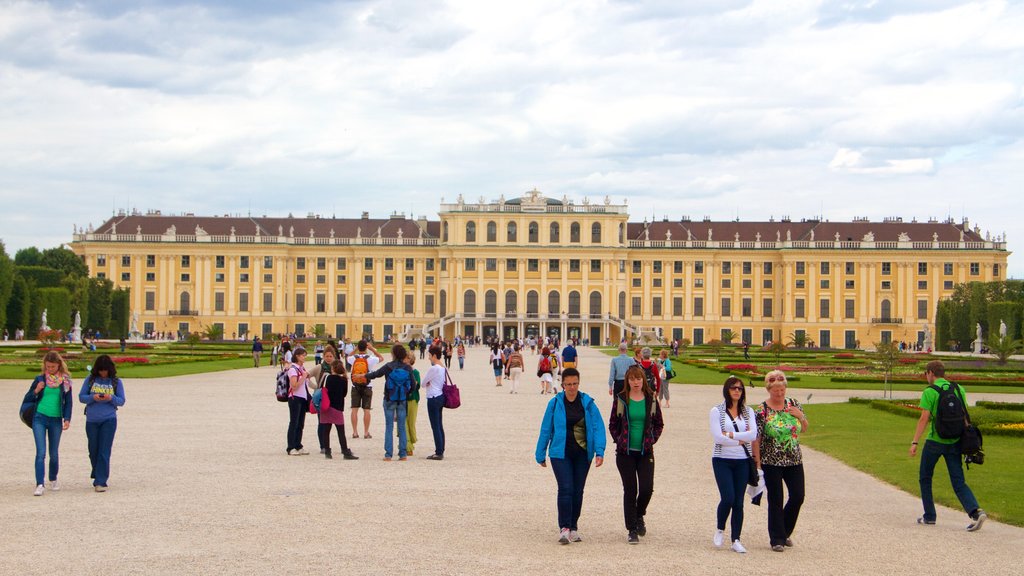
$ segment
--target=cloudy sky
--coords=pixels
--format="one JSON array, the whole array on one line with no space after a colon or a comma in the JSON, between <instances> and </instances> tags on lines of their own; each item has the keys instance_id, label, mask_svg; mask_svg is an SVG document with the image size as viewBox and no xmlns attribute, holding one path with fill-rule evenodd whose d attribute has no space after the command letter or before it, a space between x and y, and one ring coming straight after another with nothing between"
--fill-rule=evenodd
<instances>
[{"instance_id":1,"label":"cloudy sky","mask_svg":"<svg viewBox=\"0 0 1024 576\"><path fill-rule=\"evenodd\" d=\"M779 218L966 218L994 235L1007 233L1011 250L1021 251L1024 177L1024 8L1020 2L933 0L610 0L489 2L417 0L280 2L275 0L185 2L138 0L25 2L0 0L0 235L10 254L27 245L46 247L70 241L73 225L99 224L117 208L210 214L303 215L310 212L356 218L363 209L380 218L395 210L436 219L440 199L516 197L533 188L557 198L628 201L633 220L709 216L715 220ZM1010 275L1024 278L1024 258L1010 258Z\"/></svg>"}]
</instances>

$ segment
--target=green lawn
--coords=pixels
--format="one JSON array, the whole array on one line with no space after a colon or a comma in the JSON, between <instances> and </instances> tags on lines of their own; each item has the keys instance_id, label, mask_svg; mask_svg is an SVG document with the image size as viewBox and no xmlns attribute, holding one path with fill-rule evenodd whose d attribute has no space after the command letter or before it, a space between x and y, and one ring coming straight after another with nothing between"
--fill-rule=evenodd
<instances>
[{"instance_id":1,"label":"green lawn","mask_svg":"<svg viewBox=\"0 0 1024 576\"><path fill-rule=\"evenodd\" d=\"M160 365L150 365L122 364L117 366L118 376L125 378L155 378L194 374L252 367L252 358L232 358L220 360L208 360L193 362L182 362ZM0 365L0 379L24 379L29 381L39 372L39 368L32 368L21 365ZM72 377L77 380L83 379L88 374L83 370L72 370ZM263 365L267 365L265 359Z\"/></svg>"},{"instance_id":2,"label":"green lawn","mask_svg":"<svg viewBox=\"0 0 1024 576\"><path fill-rule=\"evenodd\" d=\"M919 455L912 459L907 454L916 423L915 419L891 414L859 404L836 404L806 405L805 409L812 424L800 440L807 446L826 453L850 465L912 494L919 495L918 478ZM965 472L967 481L981 505L993 519L1024 527L1024 500L1018 497L1024 466L1024 443L1021 438L990 435L985 437L986 464L973 467ZM936 468L933 488L936 501L959 511L960 506L950 486L944 464L941 460Z\"/></svg>"}]
</instances>

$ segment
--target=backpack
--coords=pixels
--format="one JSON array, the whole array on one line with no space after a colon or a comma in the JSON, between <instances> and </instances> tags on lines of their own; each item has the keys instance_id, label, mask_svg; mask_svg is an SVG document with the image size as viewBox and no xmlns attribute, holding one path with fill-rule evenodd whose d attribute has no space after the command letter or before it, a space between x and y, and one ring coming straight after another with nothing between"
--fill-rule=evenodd
<instances>
[{"instance_id":1,"label":"backpack","mask_svg":"<svg viewBox=\"0 0 1024 576\"><path fill-rule=\"evenodd\" d=\"M279 402L288 402L290 394L290 379L288 375L288 369L279 372L276 378L276 397Z\"/></svg>"},{"instance_id":2,"label":"backpack","mask_svg":"<svg viewBox=\"0 0 1024 576\"><path fill-rule=\"evenodd\" d=\"M542 356L539 363L538 370L538 376L551 372L551 366L550 359L546 356Z\"/></svg>"},{"instance_id":3,"label":"backpack","mask_svg":"<svg viewBox=\"0 0 1024 576\"><path fill-rule=\"evenodd\" d=\"M936 405L936 412L934 416L934 430L939 437L945 439L958 439L963 435L967 418L964 405L958 392L959 388L956 383L950 382L948 388L944 390L932 383L929 387L938 393L938 399Z\"/></svg>"},{"instance_id":4,"label":"backpack","mask_svg":"<svg viewBox=\"0 0 1024 576\"><path fill-rule=\"evenodd\" d=\"M410 369L402 367L394 369L388 374L385 380L385 397L388 401L403 402L407 401L411 389L413 384L413 379Z\"/></svg>"},{"instance_id":5,"label":"backpack","mask_svg":"<svg viewBox=\"0 0 1024 576\"><path fill-rule=\"evenodd\" d=\"M647 385L656 393L659 392L657 384L657 379L654 372L656 365L652 360L650 366L645 367L642 365L640 365L644 373Z\"/></svg>"},{"instance_id":6,"label":"backpack","mask_svg":"<svg viewBox=\"0 0 1024 576\"><path fill-rule=\"evenodd\" d=\"M366 385L368 381L367 380L366 375L369 371L368 355L355 355L352 366L350 371L353 384Z\"/></svg>"}]
</instances>

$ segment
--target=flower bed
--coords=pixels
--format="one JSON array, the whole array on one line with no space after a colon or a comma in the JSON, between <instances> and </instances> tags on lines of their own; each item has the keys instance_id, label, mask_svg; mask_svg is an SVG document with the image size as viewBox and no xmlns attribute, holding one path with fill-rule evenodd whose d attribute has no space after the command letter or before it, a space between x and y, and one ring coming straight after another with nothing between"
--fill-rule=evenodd
<instances>
[{"instance_id":1,"label":"flower bed","mask_svg":"<svg viewBox=\"0 0 1024 576\"><path fill-rule=\"evenodd\" d=\"M153 345L145 343L133 343L126 346L130 349L153 349Z\"/></svg>"},{"instance_id":2,"label":"flower bed","mask_svg":"<svg viewBox=\"0 0 1024 576\"><path fill-rule=\"evenodd\" d=\"M65 349L62 347L41 347L36 350L36 354L43 355L51 351L54 351L60 353L64 353Z\"/></svg>"},{"instance_id":3,"label":"flower bed","mask_svg":"<svg viewBox=\"0 0 1024 576\"><path fill-rule=\"evenodd\" d=\"M839 353L834 355L833 356L834 359L853 359L857 357L854 354L850 353Z\"/></svg>"},{"instance_id":4,"label":"flower bed","mask_svg":"<svg viewBox=\"0 0 1024 576\"><path fill-rule=\"evenodd\" d=\"M730 371L740 371L753 372L757 370L756 366L752 364L730 364L723 367Z\"/></svg>"},{"instance_id":5,"label":"flower bed","mask_svg":"<svg viewBox=\"0 0 1024 576\"><path fill-rule=\"evenodd\" d=\"M112 360L117 364L126 364L130 363L137 364L146 364L150 363L149 358L143 357L112 357Z\"/></svg>"}]
</instances>

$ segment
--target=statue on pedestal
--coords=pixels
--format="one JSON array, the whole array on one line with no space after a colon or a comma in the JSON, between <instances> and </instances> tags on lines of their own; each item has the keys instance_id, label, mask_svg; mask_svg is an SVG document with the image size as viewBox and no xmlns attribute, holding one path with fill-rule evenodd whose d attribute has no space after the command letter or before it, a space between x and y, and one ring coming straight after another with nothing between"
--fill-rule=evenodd
<instances>
[{"instance_id":1,"label":"statue on pedestal","mask_svg":"<svg viewBox=\"0 0 1024 576\"><path fill-rule=\"evenodd\" d=\"M1005 339L1007 335L1007 327L1004 321L1000 320L999 334L1001 339Z\"/></svg>"}]
</instances>

